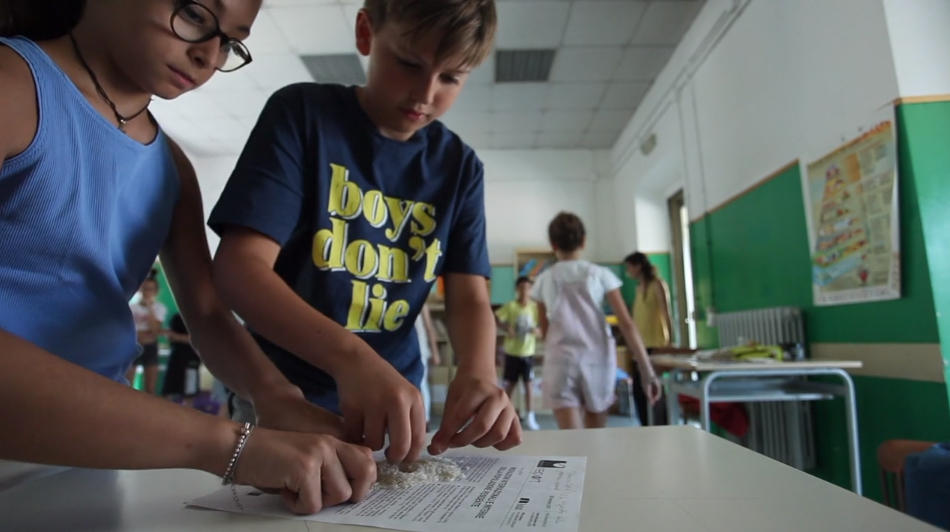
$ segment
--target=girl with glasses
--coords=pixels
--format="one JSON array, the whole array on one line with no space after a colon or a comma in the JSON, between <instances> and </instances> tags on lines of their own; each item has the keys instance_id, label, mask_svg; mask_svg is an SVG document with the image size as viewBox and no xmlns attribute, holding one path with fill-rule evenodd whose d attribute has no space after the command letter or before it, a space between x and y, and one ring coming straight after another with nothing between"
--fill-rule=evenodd
<instances>
[{"instance_id":1,"label":"girl with glasses","mask_svg":"<svg viewBox=\"0 0 950 532\"><path fill-rule=\"evenodd\" d=\"M200 191L194 170L182 151L166 136L147 108L153 97L173 99L206 83L216 71L233 71L252 60L244 43L262 0L8 0L0 4L0 194L0 400L0 433L17 436L0 438L0 459L37 464L116 469L193 468L220 475L227 481L283 491L291 510L309 514L325 506L363 497L376 476L370 452L327 435L341 432L341 420L309 404L270 362L216 296L211 279L211 259L205 238ZM149 272L159 254L195 347L210 370L232 390L254 404L261 428L242 426L133 391L124 376L137 354L135 326L128 302Z\"/></svg>"}]
</instances>

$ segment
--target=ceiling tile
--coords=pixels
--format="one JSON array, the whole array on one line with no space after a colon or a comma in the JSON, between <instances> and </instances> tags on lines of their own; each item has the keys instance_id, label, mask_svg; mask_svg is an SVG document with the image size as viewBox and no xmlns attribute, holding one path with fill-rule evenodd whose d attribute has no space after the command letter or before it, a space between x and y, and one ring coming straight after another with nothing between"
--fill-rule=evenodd
<instances>
[{"instance_id":1,"label":"ceiling tile","mask_svg":"<svg viewBox=\"0 0 950 532\"><path fill-rule=\"evenodd\" d=\"M223 119L228 117L228 113L222 107L218 105L216 98L213 94L197 91L193 91L176 98L174 102L175 112L185 119L192 121L198 119Z\"/></svg>"},{"instance_id":2,"label":"ceiling tile","mask_svg":"<svg viewBox=\"0 0 950 532\"><path fill-rule=\"evenodd\" d=\"M609 85L599 107L607 109L612 109L637 107L651 86L650 82L616 82Z\"/></svg>"},{"instance_id":3,"label":"ceiling tile","mask_svg":"<svg viewBox=\"0 0 950 532\"><path fill-rule=\"evenodd\" d=\"M355 40L353 25L346 19L343 9L340 5L318 5L316 6L286 7L269 9L269 13L288 42L292 50L298 54L321 54L354 52Z\"/></svg>"},{"instance_id":4,"label":"ceiling tile","mask_svg":"<svg viewBox=\"0 0 950 532\"><path fill-rule=\"evenodd\" d=\"M585 131L593 118L594 112L590 110L547 110L544 114L541 127L541 131Z\"/></svg>"},{"instance_id":5,"label":"ceiling tile","mask_svg":"<svg viewBox=\"0 0 950 532\"><path fill-rule=\"evenodd\" d=\"M564 149L569 148L577 148L584 136L584 131L543 131L538 135L537 144L538 148Z\"/></svg>"},{"instance_id":6,"label":"ceiling tile","mask_svg":"<svg viewBox=\"0 0 950 532\"><path fill-rule=\"evenodd\" d=\"M620 132L618 129L617 131L589 131L586 133L581 141L580 146L591 149L611 149L619 136Z\"/></svg>"},{"instance_id":7,"label":"ceiling tile","mask_svg":"<svg viewBox=\"0 0 950 532\"><path fill-rule=\"evenodd\" d=\"M518 110L543 109L549 90L549 83L507 83L493 86L492 106L493 110Z\"/></svg>"},{"instance_id":8,"label":"ceiling tile","mask_svg":"<svg viewBox=\"0 0 950 532\"><path fill-rule=\"evenodd\" d=\"M632 39L630 44L677 45L702 7L703 1L668 1L666 2L652 2L647 9L642 21Z\"/></svg>"},{"instance_id":9,"label":"ceiling tile","mask_svg":"<svg viewBox=\"0 0 950 532\"><path fill-rule=\"evenodd\" d=\"M626 43L631 39L646 8L646 2L629 1L591 2L574 2L572 8L564 40L564 45L621 45Z\"/></svg>"},{"instance_id":10,"label":"ceiling tile","mask_svg":"<svg viewBox=\"0 0 950 532\"><path fill-rule=\"evenodd\" d=\"M229 116L237 118L256 117L260 114L269 98L272 93L262 90L246 91L225 92L215 93L213 97L221 108L223 108Z\"/></svg>"},{"instance_id":11,"label":"ceiling tile","mask_svg":"<svg viewBox=\"0 0 950 532\"><path fill-rule=\"evenodd\" d=\"M673 47L634 47L626 50L615 73L615 79L622 80L653 81L660 73L674 51Z\"/></svg>"},{"instance_id":12,"label":"ceiling tile","mask_svg":"<svg viewBox=\"0 0 950 532\"><path fill-rule=\"evenodd\" d=\"M547 100L547 107L551 109L592 109L596 107L601 100L607 86L605 83L554 83L551 87Z\"/></svg>"},{"instance_id":13,"label":"ceiling tile","mask_svg":"<svg viewBox=\"0 0 950 532\"><path fill-rule=\"evenodd\" d=\"M552 81L605 81L611 78L619 63L623 53L620 48L610 47L594 47L590 48L563 48L559 50L555 59L551 77Z\"/></svg>"},{"instance_id":14,"label":"ceiling tile","mask_svg":"<svg viewBox=\"0 0 950 532\"><path fill-rule=\"evenodd\" d=\"M352 3L343 5L344 18L348 25L349 30L355 39L355 26L358 13L362 8L365 0L356 0ZM354 50L355 48L355 40L354 42Z\"/></svg>"},{"instance_id":15,"label":"ceiling tile","mask_svg":"<svg viewBox=\"0 0 950 532\"><path fill-rule=\"evenodd\" d=\"M493 87L489 85L481 86L465 86L452 107L452 111L487 111L492 107Z\"/></svg>"},{"instance_id":16,"label":"ceiling tile","mask_svg":"<svg viewBox=\"0 0 950 532\"><path fill-rule=\"evenodd\" d=\"M268 57L266 61L254 62L243 69L262 89L273 91L290 84L305 81L313 81L302 60L298 56L291 54L281 54Z\"/></svg>"},{"instance_id":17,"label":"ceiling tile","mask_svg":"<svg viewBox=\"0 0 950 532\"><path fill-rule=\"evenodd\" d=\"M522 132L515 131L513 132L505 132L493 133L490 138L489 146L493 149L528 149L536 147L537 132L520 131Z\"/></svg>"},{"instance_id":18,"label":"ceiling tile","mask_svg":"<svg viewBox=\"0 0 950 532\"><path fill-rule=\"evenodd\" d=\"M549 1L516 2L501 2L497 3L498 19L498 28L496 40L496 48L509 49L542 48L555 48L561 43L571 4L567 2L555 2Z\"/></svg>"},{"instance_id":19,"label":"ceiling tile","mask_svg":"<svg viewBox=\"0 0 950 532\"><path fill-rule=\"evenodd\" d=\"M270 11L265 9L260 12L253 25L251 35L244 41L255 60L267 60L263 57L269 54L282 53L288 53L292 51L288 42L270 15Z\"/></svg>"},{"instance_id":20,"label":"ceiling tile","mask_svg":"<svg viewBox=\"0 0 950 532\"><path fill-rule=\"evenodd\" d=\"M247 116L245 117L237 117L238 122L245 128L250 131L256 126L259 116Z\"/></svg>"},{"instance_id":21,"label":"ceiling tile","mask_svg":"<svg viewBox=\"0 0 950 532\"><path fill-rule=\"evenodd\" d=\"M465 82L465 88L463 92L467 90L467 87L475 86L488 85L494 83L495 58L493 53L486 58L484 63L471 72Z\"/></svg>"},{"instance_id":22,"label":"ceiling tile","mask_svg":"<svg viewBox=\"0 0 950 532\"><path fill-rule=\"evenodd\" d=\"M530 131L538 131L542 120L542 111L492 111L491 116L493 133L500 133Z\"/></svg>"},{"instance_id":23,"label":"ceiling tile","mask_svg":"<svg viewBox=\"0 0 950 532\"><path fill-rule=\"evenodd\" d=\"M442 117L441 121L452 130L459 134L466 133L487 133L491 131L493 127L493 120L491 115L488 111L470 112L462 112L454 109Z\"/></svg>"},{"instance_id":24,"label":"ceiling tile","mask_svg":"<svg viewBox=\"0 0 950 532\"><path fill-rule=\"evenodd\" d=\"M203 92L221 92L226 91L231 92L236 91L255 90L260 88L250 75L248 70L249 66L236 71L227 73L217 72L210 79L207 83L202 86L199 90ZM262 60L267 61L266 55Z\"/></svg>"},{"instance_id":25,"label":"ceiling tile","mask_svg":"<svg viewBox=\"0 0 950 532\"><path fill-rule=\"evenodd\" d=\"M471 134L459 135L463 142L464 142L474 149L488 149L490 145L490 139L491 135L488 133L473 133Z\"/></svg>"},{"instance_id":26,"label":"ceiling tile","mask_svg":"<svg viewBox=\"0 0 950 532\"><path fill-rule=\"evenodd\" d=\"M600 130L614 131L621 130L626 127L632 117L634 112L632 107L627 109L601 109L596 112L589 128L592 131L602 131Z\"/></svg>"}]
</instances>

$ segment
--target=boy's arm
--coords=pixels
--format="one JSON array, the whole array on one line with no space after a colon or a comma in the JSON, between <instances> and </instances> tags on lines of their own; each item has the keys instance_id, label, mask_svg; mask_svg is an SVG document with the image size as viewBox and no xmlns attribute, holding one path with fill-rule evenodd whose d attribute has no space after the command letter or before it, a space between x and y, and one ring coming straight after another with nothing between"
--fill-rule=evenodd
<instances>
[{"instance_id":1,"label":"boy's arm","mask_svg":"<svg viewBox=\"0 0 950 532\"><path fill-rule=\"evenodd\" d=\"M204 230L204 217L198 181L190 162L177 146L172 145L181 183L180 197L169 236L161 252L161 259L170 285L190 334L190 340L210 371L238 395L253 403L260 422L267 427L298 431L321 432L342 436L342 423L339 418L306 402L298 388L292 385L264 354L250 335L218 297L212 279L212 263Z\"/></svg>"},{"instance_id":2,"label":"boy's arm","mask_svg":"<svg viewBox=\"0 0 950 532\"><path fill-rule=\"evenodd\" d=\"M493 446L500 450L506 450L521 444L521 425L508 397L497 384L495 361L495 325L484 276L450 273L445 275L446 315L448 333L458 361L458 373L450 388L446 403L446 413L439 431L435 435L429 448L431 454L440 454L448 449L473 445L480 447Z\"/></svg>"},{"instance_id":3,"label":"boy's arm","mask_svg":"<svg viewBox=\"0 0 950 532\"><path fill-rule=\"evenodd\" d=\"M509 323L510 317L508 305L503 305L494 314L497 326L503 330L507 336L514 336L513 326Z\"/></svg>"},{"instance_id":4,"label":"boy's arm","mask_svg":"<svg viewBox=\"0 0 950 532\"><path fill-rule=\"evenodd\" d=\"M304 360L330 374L337 383L347 439L354 442L363 442L375 451L383 448L386 430L391 438L386 457L392 462L417 461L424 445L425 433L425 415L420 392L360 338L315 309L296 294L273 269L280 250L279 244L267 236L247 228L231 226L224 231L214 262L214 281L223 298L256 332Z\"/></svg>"}]
</instances>

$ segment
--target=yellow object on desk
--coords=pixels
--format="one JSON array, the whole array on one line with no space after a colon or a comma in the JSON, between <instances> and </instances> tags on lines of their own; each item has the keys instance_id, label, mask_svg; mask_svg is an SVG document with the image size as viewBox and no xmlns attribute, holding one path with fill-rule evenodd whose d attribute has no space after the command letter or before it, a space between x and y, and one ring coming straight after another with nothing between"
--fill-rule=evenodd
<instances>
[{"instance_id":1,"label":"yellow object on desk","mask_svg":"<svg viewBox=\"0 0 950 532\"><path fill-rule=\"evenodd\" d=\"M615 315L609 315L605 317L608 325L614 326L618 325L619 321Z\"/></svg>"}]
</instances>

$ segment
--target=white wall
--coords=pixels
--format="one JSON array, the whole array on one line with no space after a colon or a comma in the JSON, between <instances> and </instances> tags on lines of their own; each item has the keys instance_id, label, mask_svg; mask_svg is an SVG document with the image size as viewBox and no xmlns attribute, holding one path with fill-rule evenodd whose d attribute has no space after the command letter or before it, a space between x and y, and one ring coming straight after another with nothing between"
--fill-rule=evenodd
<instances>
[{"instance_id":1,"label":"white wall","mask_svg":"<svg viewBox=\"0 0 950 532\"><path fill-rule=\"evenodd\" d=\"M609 173L609 153L586 150L483 150L478 153L485 165L486 179L486 210L490 259L494 263L512 263L515 248L548 248L547 224L561 210L573 211L584 220L588 230L588 259L604 260L602 247L604 223L613 228L612 193L609 180L598 186L597 175ZM201 158L192 157L201 185L206 217L217 201L236 162L236 157ZM207 229L208 239L213 252L217 246L219 238Z\"/></svg>"},{"instance_id":2,"label":"white wall","mask_svg":"<svg viewBox=\"0 0 950 532\"><path fill-rule=\"evenodd\" d=\"M950 0L884 0L885 9L901 97L942 95L950 94Z\"/></svg>"},{"instance_id":3,"label":"white wall","mask_svg":"<svg viewBox=\"0 0 950 532\"><path fill-rule=\"evenodd\" d=\"M237 161L237 156L213 157L198 157L189 155L196 172L201 188L204 211L206 221L217 202ZM206 225L205 229L211 251L213 256L219 242L218 236Z\"/></svg>"},{"instance_id":4,"label":"white wall","mask_svg":"<svg viewBox=\"0 0 950 532\"><path fill-rule=\"evenodd\" d=\"M664 201L678 183L685 187L691 218L699 217L795 159L832 149L844 139L856 136L878 109L890 103L899 95L883 0L735 0L710 0L613 150L618 202L637 197L635 214L617 213L617 226L636 224L638 241L669 230ZM647 157L639 151L640 140L651 133L657 133L657 149ZM663 217L656 215L656 203L662 199ZM648 242L634 242L648 251Z\"/></svg>"}]
</instances>

